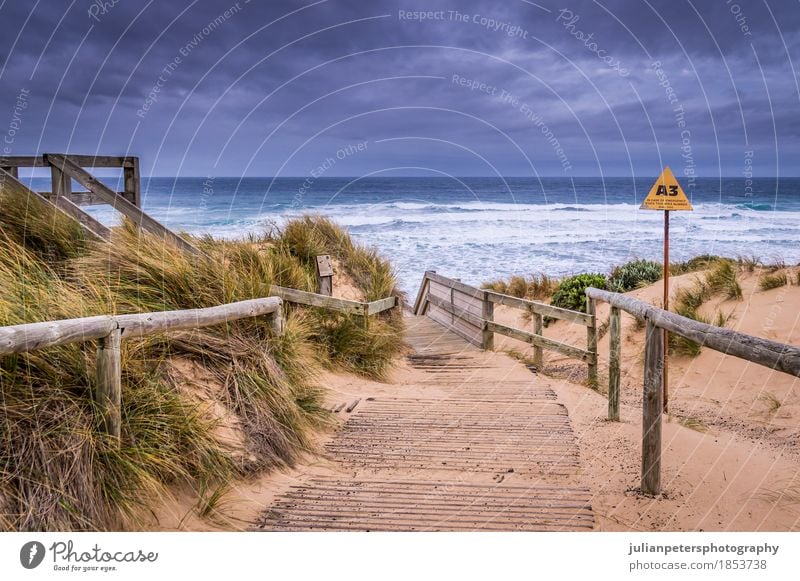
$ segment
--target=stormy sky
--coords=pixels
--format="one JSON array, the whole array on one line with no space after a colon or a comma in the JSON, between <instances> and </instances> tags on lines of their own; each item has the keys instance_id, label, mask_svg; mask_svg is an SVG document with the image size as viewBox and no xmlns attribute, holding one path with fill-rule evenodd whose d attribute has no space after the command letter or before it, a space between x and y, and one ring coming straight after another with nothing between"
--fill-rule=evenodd
<instances>
[{"instance_id":1,"label":"stormy sky","mask_svg":"<svg viewBox=\"0 0 800 581\"><path fill-rule=\"evenodd\" d=\"M0 0L0 121L5 156L57 152L139 155L144 175L221 176L306 176L322 167L329 176L393 175L648 176L670 164L677 175L740 176L751 167L756 176L800 176L800 0L537 0L251 1L205 0Z\"/></svg>"}]
</instances>

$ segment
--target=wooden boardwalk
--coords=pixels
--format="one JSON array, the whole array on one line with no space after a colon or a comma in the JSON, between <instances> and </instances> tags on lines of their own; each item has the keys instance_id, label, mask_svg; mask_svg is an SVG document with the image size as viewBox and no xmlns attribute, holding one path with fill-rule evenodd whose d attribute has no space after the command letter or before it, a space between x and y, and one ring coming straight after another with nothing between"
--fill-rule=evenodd
<instances>
[{"instance_id":1,"label":"wooden boardwalk","mask_svg":"<svg viewBox=\"0 0 800 581\"><path fill-rule=\"evenodd\" d=\"M326 447L333 465L330 472L302 477L280 495L258 524L258 530L454 531L535 531L592 530L594 523L589 490L579 482L580 460L566 408L559 403L553 390L540 382L527 368L503 354L480 351L426 317L409 317L407 339L413 351L408 357L413 380L361 403Z\"/></svg>"}]
</instances>

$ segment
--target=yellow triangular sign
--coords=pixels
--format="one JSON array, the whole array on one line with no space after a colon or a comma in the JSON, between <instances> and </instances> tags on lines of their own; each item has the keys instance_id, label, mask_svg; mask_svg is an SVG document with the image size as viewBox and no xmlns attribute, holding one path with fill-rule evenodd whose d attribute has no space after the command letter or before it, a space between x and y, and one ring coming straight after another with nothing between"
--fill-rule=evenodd
<instances>
[{"instance_id":1,"label":"yellow triangular sign","mask_svg":"<svg viewBox=\"0 0 800 581\"><path fill-rule=\"evenodd\" d=\"M669 167L667 166L652 187L649 193L639 209L660 210L686 210L690 211L694 209Z\"/></svg>"}]
</instances>

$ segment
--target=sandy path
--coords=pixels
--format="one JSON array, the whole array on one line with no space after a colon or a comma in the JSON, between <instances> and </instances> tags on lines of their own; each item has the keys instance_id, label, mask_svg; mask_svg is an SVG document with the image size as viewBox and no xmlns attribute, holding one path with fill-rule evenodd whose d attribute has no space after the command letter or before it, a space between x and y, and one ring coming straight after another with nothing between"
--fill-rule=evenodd
<instances>
[{"instance_id":1,"label":"sandy path","mask_svg":"<svg viewBox=\"0 0 800 581\"><path fill-rule=\"evenodd\" d=\"M589 488L581 480L579 450L566 409L549 386L541 382L522 365L502 353L480 352L426 318L409 318L408 340L414 351L399 383L363 396L356 408L346 415L348 419L326 445L326 461L305 471L280 491L257 525L259 530L589 530L594 527Z\"/></svg>"}]
</instances>

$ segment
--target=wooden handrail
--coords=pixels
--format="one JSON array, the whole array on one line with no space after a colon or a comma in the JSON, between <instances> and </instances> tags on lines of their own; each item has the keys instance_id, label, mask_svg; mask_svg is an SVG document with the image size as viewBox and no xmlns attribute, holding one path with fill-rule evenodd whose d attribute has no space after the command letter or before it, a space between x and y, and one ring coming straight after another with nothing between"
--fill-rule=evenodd
<instances>
[{"instance_id":1,"label":"wooden handrail","mask_svg":"<svg viewBox=\"0 0 800 581\"><path fill-rule=\"evenodd\" d=\"M642 320L650 321L657 327L691 340L705 347L792 375L800 378L800 347L785 344L696 321L658 308L635 298L590 287L585 290L588 298L606 302Z\"/></svg>"},{"instance_id":2,"label":"wooden handrail","mask_svg":"<svg viewBox=\"0 0 800 581\"><path fill-rule=\"evenodd\" d=\"M661 434L664 388L663 352L668 348L664 340L665 330L717 351L800 378L800 347L781 343L696 321L656 307L636 298L590 287L585 292L593 309L595 300L611 304L610 332L609 387L608 419L614 421L619 421L621 341L620 310L624 311L646 322L645 359L643 398L643 426L641 488L645 494L660 495Z\"/></svg>"},{"instance_id":3,"label":"wooden handrail","mask_svg":"<svg viewBox=\"0 0 800 581\"><path fill-rule=\"evenodd\" d=\"M393 308L398 304L397 297L392 296L370 302L363 302L333 297L327 295L278 286L272 284L269 289L270 294L278 296L287 302L309 306L324 308L367 317Z\"/></svg>"},{"instance_id":4,"label":"wooden handrail","mask_svg":"<svg viewBox=\"0 0 800 581\"><path fill-rule=\"evenodd\" d=\"M552 350L586 362L590 381L596 381L597 358L596 351L595 317L593 313L583 313L553 306L475 287L430 271L425 271L413 309L414 314L423 315L429 312L429 304L437 309L431 316L439 323L468 341L486 350L493 349L493 334L498 333L531 344L534 351L534 364L540 367L543 363L543 349ZM587 350L543 337L543 320L545 316L564 320L587 326ZM534 323L534 333L493 322L495 304L523 310L532 314ZM431 293L432 282L450 290L448 299Z\"/></svg>"},{"instance_id":5,"label":"wooden handrail","mask_svg":"<svg viewBox=\"0 0 800 581\"><path fill-rule=\"evenodd\" d=\"M282 298L276 297L265 297L205 308L107 316L108 315L0 327L0 355L8 355L92 340L98 340L95 390L93 395L100 411L102 428L119 441L121 430L121 366L120 343L125 339L165 332L194 329L262 315L270 315L270 325L275 336L283 334Z\"/></svg>"}]
</instances>

